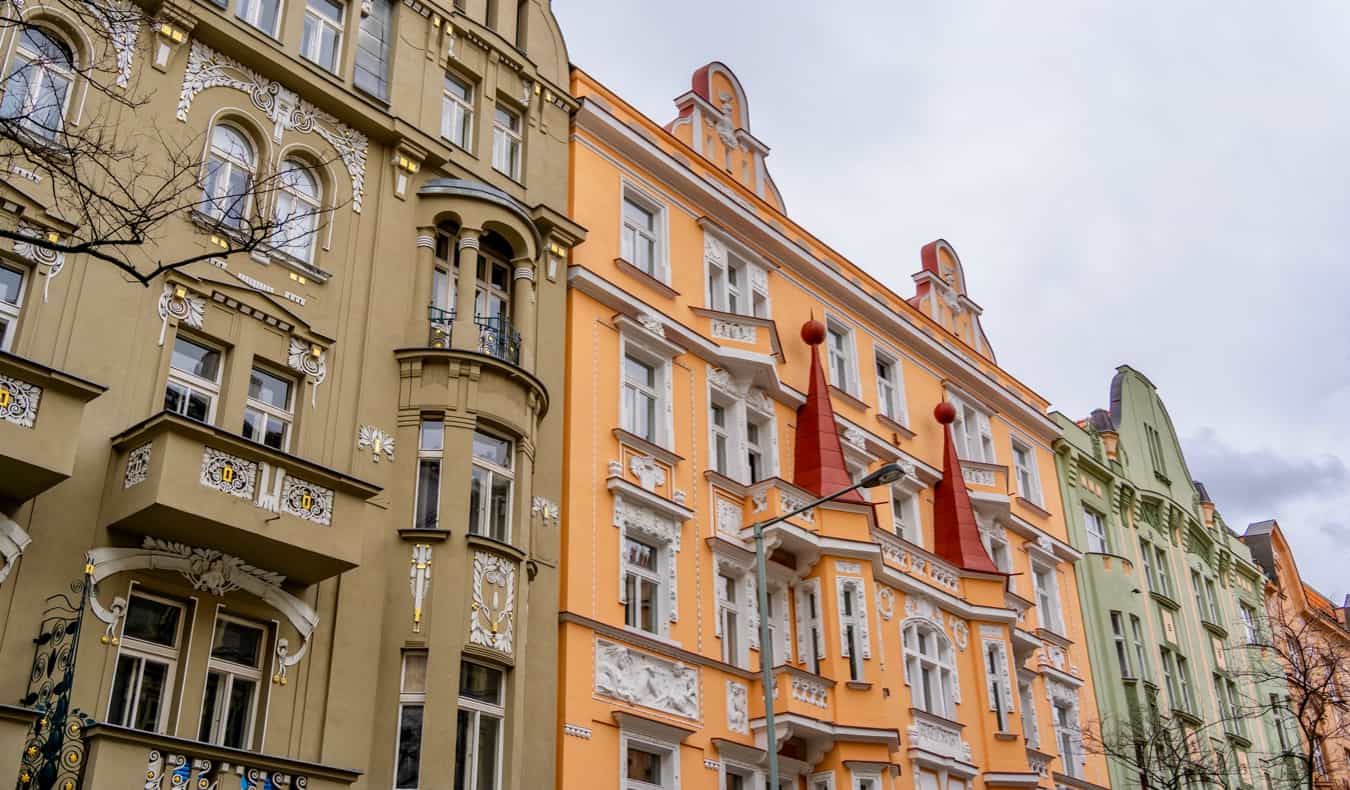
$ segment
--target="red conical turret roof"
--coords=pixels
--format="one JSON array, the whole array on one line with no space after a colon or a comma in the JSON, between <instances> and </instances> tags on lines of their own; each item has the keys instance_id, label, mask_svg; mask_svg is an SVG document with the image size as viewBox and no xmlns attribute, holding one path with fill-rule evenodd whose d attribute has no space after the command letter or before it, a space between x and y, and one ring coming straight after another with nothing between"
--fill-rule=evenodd
<instances>
[{"instance_id":1,"label":"red conical turret roof","mask_svg":"<svg viewBox=\"0 0 1350 790\"><path fill-rule=\"evenodd\" d=\"M807 399L797 412L794 476L794 485L819 496L824 496L853 485L845 461L825 375L819 359L818 347L825 339L825 326L813 319L803 325L801 332L802 340L811 347L811 363ZM856 490L840 497L840 501L866 502Z\"/></svg>"},{"instance_id":2,"label":"red conical turret roof","mask_svg":"<svg viewBox=\"0 0 1350 790\"><path fill-rule=\"evenodd\" d=\"M950 427L956 416L954 405L944 401L935 408L934 415L944 430L943 476L935 488L934 511L934 549L938 556L964 570L994 573L1002 572L992 561L982 543L956 451Z\"/></svg>"}]
</instances>

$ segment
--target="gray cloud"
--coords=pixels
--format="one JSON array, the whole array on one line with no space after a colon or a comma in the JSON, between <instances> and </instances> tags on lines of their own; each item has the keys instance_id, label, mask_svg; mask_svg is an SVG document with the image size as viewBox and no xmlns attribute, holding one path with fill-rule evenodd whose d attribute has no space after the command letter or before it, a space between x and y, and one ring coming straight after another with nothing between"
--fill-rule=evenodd
<instances>
[{"instance_id":1,"label":"gray cloud","mask_svg":"<svg viewBox=\"0 0 1350 790\"><path fill-rule=\"evenodd\" d=\"M1251 449L1237 448L1224 441L1213 429L1206 428L1182 442L1192 477L1203 481L1222 512L1237 511L1247 514L1243 518L1278 517L1281 506L1307 498L1338 494L1345 490L1350 472L1340 458L1328 455L1289 458L1269 448ZM1325 524L1320 529L1330 535L1328 528L1344 530L1344 526Z\"/></svg>"}]
</instances>

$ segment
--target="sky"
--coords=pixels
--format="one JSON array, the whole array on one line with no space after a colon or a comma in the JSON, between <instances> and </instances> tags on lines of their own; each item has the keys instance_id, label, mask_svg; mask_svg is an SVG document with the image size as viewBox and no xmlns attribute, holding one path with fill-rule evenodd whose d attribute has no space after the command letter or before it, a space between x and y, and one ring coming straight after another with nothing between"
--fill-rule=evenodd
<instances>
[{"instance_id":1,"label":"sky","mask_svg":"<svg viewBox=\"0 0 1350 790\"><path fill-rule=\"evenodd\" d=\"M921 245L943 237L957 249L999 363L1076 419L1107 403L1114 367L1127 362L1153 380L1168 407L1195 479L1204 481L1225 519L1240 534L1251 521L1275 517L1289 538L1303 578L1339 603L1350 587L1350 478L1345 449L1350 438L1350 261L1350 101L1350 4L1307 0L1296 7L1242 0L1145 4L1044 0L1033 3L885 0L832 3L684 0L678 3L553 0L572 61L662 124L674 117L673 98L689 89L692 70L714 59L728 64L748 93L752 133L772 148L767 162L793 218L901 294L911 294Z\"/></svg>"}]
</instances>

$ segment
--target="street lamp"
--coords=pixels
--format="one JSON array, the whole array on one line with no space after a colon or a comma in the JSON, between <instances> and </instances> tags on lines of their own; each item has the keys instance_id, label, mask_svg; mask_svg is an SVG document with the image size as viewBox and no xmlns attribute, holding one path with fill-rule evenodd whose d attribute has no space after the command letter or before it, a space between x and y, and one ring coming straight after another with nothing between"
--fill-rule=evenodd
<instances>
[{"instance_id":1,"label":"street lamp","mask_svg":"<svg viewBox=\"0 0 1350 790\"><path fill-rule=\"evenodd\" d=\"M773 704L774 679L773 674L773 646L771 641L768 611L768 586L764 540L764 529L859 489L877 487L890 484L901 478L904 473L899 465L891 463L882 466L862 478L859 482L810 502L792 511L753 525L755 543L759 617L759 641L761 649L761 668L766 730L766 746L769 762L769 779L768 790L779 790L778 753Z\"/></svg>"}]
</instances>

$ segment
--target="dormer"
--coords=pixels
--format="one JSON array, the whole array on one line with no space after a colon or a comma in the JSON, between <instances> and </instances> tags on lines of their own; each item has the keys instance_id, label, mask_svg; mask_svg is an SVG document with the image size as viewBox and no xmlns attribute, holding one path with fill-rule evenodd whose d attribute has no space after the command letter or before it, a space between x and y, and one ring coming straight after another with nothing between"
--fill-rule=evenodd
<instances>
[{"instance_id":1,"label":"dormer","mask_svg":"<svg viewBox=\"0 0 1350 790\"><path fill-rule=\"evenodd\" d=\"M973 348L982 356L996 363L996 359L980 323L982 308L967 296L967 285L962 264L953 247L946 240L938 239L921 248L921 270L913 275L917 290L911 302L945 329Z\"/></svg>"},{"instance_id":2,"label":"dormer","mask_svg":"<svg viewBox=\"0 0 1350 790\"><path fill-rule=\"evenodd\" d=\"M674 99L679 115L665 128L714 166L781 211L785 210L780 194L764 163L770 149L751 134L748 101L739 80L725 64L714 61L696 70L691 81L691 90Z\"/></svg>"}]
</instances>

